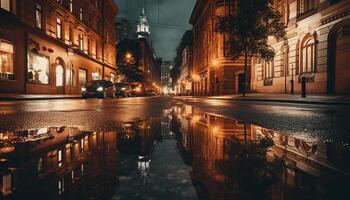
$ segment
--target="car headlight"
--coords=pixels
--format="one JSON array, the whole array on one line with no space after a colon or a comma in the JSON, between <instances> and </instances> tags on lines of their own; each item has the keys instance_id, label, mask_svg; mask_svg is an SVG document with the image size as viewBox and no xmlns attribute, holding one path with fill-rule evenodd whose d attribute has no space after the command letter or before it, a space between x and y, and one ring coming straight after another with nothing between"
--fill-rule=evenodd
<instances>
[{"instance_id":1,"label":"car headlight","mask_svg":"<svg viewBox=\"0 0 350 200\"><path fill-rule=\"evenodd\" d=\"M97 91L101 91L100 92L104 90L104 88L103 87L99 87L98 86Z\"/></svg>"},{"instance_id":2,"label":"car headlight","mask_svg":"<svg viewBox=\"0 0 350 200\"><path fill-rule=\"evenodd\" d=\"M82 87L81 90L82 92L86 92L88 90L84 87Z\"/></svg>"},{"instance_id":3,"label":"car headlight","mask_svg":"<svg viewBox=\"0 0 350 200\"><path fill-rule=\"evenodd\" d=\"M127 89L125 88L121 88L122 91L125 91Z\"/></svg>"}]
</instances>

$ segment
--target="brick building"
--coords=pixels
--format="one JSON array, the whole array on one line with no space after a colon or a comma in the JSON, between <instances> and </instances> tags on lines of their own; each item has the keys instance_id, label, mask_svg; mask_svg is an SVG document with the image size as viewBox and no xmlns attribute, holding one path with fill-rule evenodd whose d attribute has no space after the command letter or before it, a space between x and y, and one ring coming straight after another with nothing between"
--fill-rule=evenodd
<instances>
[{"instance_id":1,"label":"brick building","mask_svg":"<svg viewBox=\"0 0 350 200\"><path fill-rule=\"evenodd\" d=\"M197 0L197 2L191 16L190 22L193 26L194 37L193 52L193 73L192 77L194 81L193 87L194 89L194 95L218 95L238 93L242 91L244 78L244 64L243 59L238 59L234 61L229 57L225 41L227 41L227 35L225 36L215 32L215 21L217 17L226 15L233 11L234 4L228 0ZM249 80L250 74L248 70L247 76Z\"/></svg>"},{"instance_id":2,"label":"brick building","mask_svg":"<svg viewBox=\"0 0 350 200\"><path fill-rule=\"evenodd\" d=\"M40 94L78 94L82 85L91 80L98 79L114 79L116 57L115 50L115 19L118 13L117 6L113 0L1 0L0 19L0 92L5 93Z\"/></svg>"},{"instance_id":3,"label":"brick building","mask_svg":"<svg viewBox=\"0 0 350 200\"><path fill-rule=\"evenodd\" d=\"M252 66L251 86L252 90L261 93L300 93L301 89L301 77L306 77L307 81L307 93L350 93L350 85L347 81L350 77L349 57L350 57L350 0L277 0L274 6L282 15L282 21L286 24L287 41L276 42L275 40L269 40L269 44L275 49L276 55L273 61L269 62L258 59L253 59Z\"/></svg>"}]
</instances>

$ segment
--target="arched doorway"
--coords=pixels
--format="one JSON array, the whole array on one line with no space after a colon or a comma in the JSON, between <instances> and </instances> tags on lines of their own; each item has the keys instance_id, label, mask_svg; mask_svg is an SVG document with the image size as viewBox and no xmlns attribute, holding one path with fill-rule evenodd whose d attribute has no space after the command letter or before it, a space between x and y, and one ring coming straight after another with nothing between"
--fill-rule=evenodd
<instances>
[{"instance_id":1,"label":"arched doorway","mask_svg":"<svg viewBox=\"0 0 350 200\"><path fill-rule=\"evenodd\" d=\"M63 61L61 58L57 58L56 61L56 84L57 94L64 94L65 78L64 62Z\"/></svg>"},{"instance_id":2,"label":"arched doorway","mask_svg":"<svg viewBox=\"0 0 350 200\"><path fill-rule=\"evenodd\" d=\"M350 67L348 61L349 56L350 58L350 20L344 20L335 25L329 34L328 41L329 46L328 47L328 81L327 88L329 93L337 93L341 94L350 93L350 84L347 83L350 78Z\"/></svg>"}]
</instances>

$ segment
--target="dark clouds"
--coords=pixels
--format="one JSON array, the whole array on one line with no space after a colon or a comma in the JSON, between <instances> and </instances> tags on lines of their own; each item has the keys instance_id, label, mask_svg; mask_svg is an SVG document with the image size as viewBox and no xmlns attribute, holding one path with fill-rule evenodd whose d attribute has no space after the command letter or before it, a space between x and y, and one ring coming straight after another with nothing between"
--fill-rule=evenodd
<instances>
[{"instance_id":1,"label":"dark clouds","mask_svg":"<svg viewBox=\"0 0 350 200\"><path fill-rule=\"evenodd\" d=\"M185 31L191 28L190 24L188 22L196 0L127 0L115 0L120 11L119 17L126 17L129 19L132 26L135 27L142 8L145 3L146 12L151 28L151 39L155 50L158 57L162 57L166 60L172 60L175 56L175 50L182 36Z\"/></svg>"}]
</instances>

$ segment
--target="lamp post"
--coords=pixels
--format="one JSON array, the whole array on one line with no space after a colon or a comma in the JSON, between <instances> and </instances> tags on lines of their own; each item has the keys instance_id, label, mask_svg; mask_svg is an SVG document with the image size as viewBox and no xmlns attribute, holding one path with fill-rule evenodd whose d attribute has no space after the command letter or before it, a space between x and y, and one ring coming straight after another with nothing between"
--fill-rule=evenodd
<instances>
[{"instance_id":1,"label":"lamp post","mask_svg":"<svg viewBox=\"0 0 350 200\"><path fill-rule=\"evenodd\" d=\"M67 51L68 59L69 57L70 66L70 70L69 68L70 72L69 71L70 75L70 94L72 94L72 88L73 80L72 73L73 67L72 58L74 54L74 50L70 47L68 47Z\"/></svg>"},{"instance_id":2,"label":"lamp post","mask_svg":"<svg viewBox=\"0 0 350 200\"><path fill-rule=\"evenodd\" d=\"M292 70L291 77L292 75L291 80L291 94L294 94L294 66L292 63Z\"/></svg>"}]
</instances>

